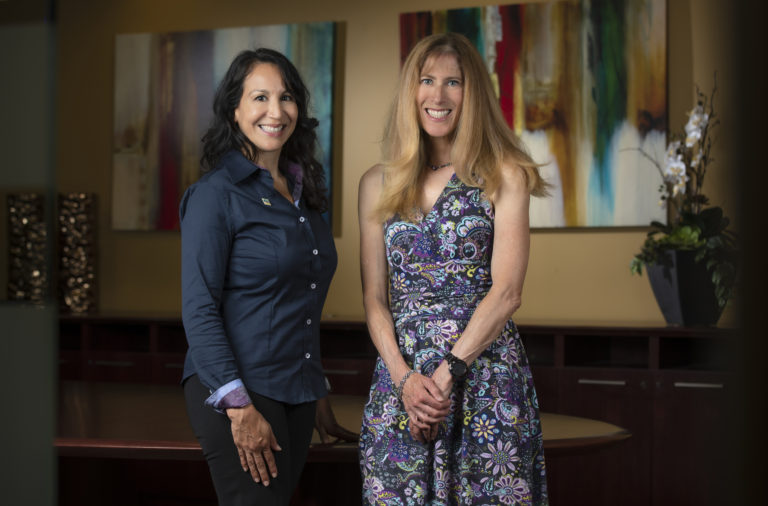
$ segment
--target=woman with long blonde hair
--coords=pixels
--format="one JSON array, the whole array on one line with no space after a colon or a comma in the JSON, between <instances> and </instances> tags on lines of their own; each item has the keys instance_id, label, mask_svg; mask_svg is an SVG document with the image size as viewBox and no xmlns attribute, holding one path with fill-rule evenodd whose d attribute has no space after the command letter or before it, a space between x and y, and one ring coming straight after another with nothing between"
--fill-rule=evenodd
<instances>
[{"instance_id":1,"label":"woman with long blonde hair","mask_svg":"<svg viewBox=\"0 0 768 506\"><path fill-rule=\"evenodd\" d=\"M360 453L364 501L368 504L548 504L538 403L526 355L511 315L519 308L529 252L529 195L545 195L547 186L526 150L505 122L481 57L466 37L456 34L436 34L419 41L406 59L385 133L384 161L368 170L361 179L359 194L362 281L368 329L379 354L361 430Z\"/></svg>"}]
</instances>

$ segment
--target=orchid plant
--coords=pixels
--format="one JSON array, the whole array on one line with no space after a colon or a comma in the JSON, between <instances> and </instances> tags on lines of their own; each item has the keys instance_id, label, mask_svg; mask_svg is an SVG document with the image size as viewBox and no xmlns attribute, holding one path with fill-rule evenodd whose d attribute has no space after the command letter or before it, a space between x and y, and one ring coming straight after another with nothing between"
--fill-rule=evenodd
<instances>
[{"instance_id":1,"label":"orchid plant","mask_svg":"<svg viewBox=\"0 0 768 506\"><path fill-rule=\"evenodd\" d=\"M659 204L668 210L668 225L654 220L640 252L632 260L630 266L632 273L641 274L643 265L663 263L666 257L664 252L674 250L694 250L696 262L705 262L707 270L711 273L718 303L722 309L732 296L736 275L736 235L728 229L729 221L719 206L708 206L710 200L701 192L708 165L714 161L710 153L713 143L712 132L720 124L714 110L716 84L708 97L697 88L697 103L690 112L683 134L672 134L662 162L640 149L641 153L658 169L662 179Z\"/></svg>"}]
</instances>

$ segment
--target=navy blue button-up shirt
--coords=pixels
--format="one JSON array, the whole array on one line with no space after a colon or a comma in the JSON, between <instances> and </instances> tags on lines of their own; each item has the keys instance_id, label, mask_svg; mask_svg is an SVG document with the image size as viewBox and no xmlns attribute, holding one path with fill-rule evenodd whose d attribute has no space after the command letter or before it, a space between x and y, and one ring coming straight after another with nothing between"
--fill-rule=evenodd
<instances>
[{"instance_id":1,"label":"navy blue button-up shirt","mask_svg":"<svg viewBox=\"0 0 768 506\"><path fill-rule=\"evenodd\" d=\"M319 345L319 326L322 308L338 260L330 227L318 212L307 208L301 198L301 169L297 164L287 168L285 172L296 201L291 203L274 189L272 176L234 150L223 157L218 167L187 188L180 206L182 249L182 317L189 346L182 379L196 373L213 394L208 402L216 407L217 400L241 385L259 394L282 402L293 403L313 401L326 395Z\"/></svg>"}]
</instances>

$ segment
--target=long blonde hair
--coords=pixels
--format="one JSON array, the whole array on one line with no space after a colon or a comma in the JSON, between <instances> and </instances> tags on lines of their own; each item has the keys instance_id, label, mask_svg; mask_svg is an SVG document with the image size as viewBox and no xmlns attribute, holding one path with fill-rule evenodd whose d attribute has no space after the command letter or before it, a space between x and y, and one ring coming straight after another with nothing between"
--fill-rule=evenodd
<instances>
[{"instance_id":1,"label":"long blonde hair","mask_svg":"<svg viewBox=\"0 0 768 506\"><path fill-rule=\"evenodd\" d=\"M398 89L392 105L384 136L384 184L377 210L380 217L385 220L395 214L407 219L414 220L424 169L427 165L427 135L420 126L416 99L422 70L429 57L447 53L455 55L463 75L463 97L462 112L453 135L451 158L456 175L467 185L482 188L492 200L501 183L501 170L505 163L513 163L524 170L530 194L537 196L546 195L548 184L539 176L538 167L504 119L488 73L481 57L470 41L462 35L454 33L429 35L417 43L408 56L403 66Z\"/></svg>"}]
</instances>

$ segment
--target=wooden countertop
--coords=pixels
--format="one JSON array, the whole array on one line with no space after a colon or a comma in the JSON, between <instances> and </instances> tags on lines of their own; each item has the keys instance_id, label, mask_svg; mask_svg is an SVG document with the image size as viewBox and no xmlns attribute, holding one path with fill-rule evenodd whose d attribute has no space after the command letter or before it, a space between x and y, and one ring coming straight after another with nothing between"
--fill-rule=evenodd
<instances>
[{"instance_id":1,"label":"wooden countertop","mask_svg":"<svg viewBox=\"0 0 768 506\"><path fill-rule=\"evenodd\" d=\"M59 396L59 417L55 445L60 456L178 460L201 460L202 454L187 419L181 386L163 385L61 381ZM583 452L617 443L630 437L629 431L602 421L551 413L542 413L541 417L546 455ZM357 443L321 444L315 432L308 462L357 462ZM345 427L356 432L359 428L365 397L333 395L331 401L337 421Z\"/></svg>"}]
</instances>

